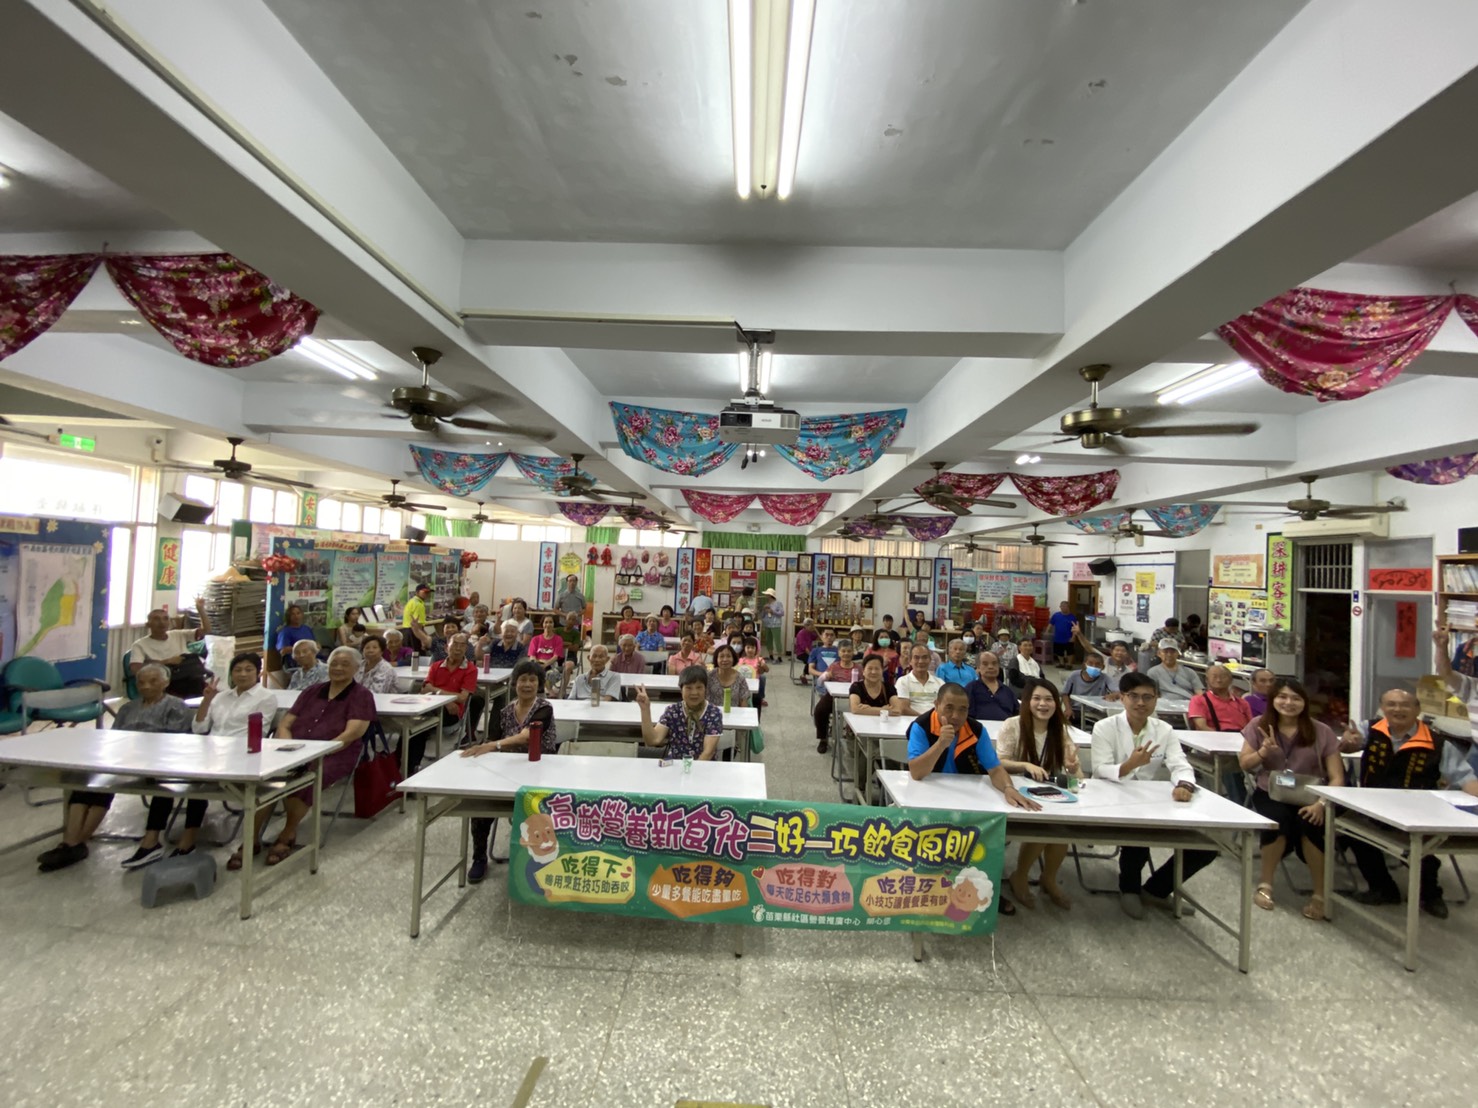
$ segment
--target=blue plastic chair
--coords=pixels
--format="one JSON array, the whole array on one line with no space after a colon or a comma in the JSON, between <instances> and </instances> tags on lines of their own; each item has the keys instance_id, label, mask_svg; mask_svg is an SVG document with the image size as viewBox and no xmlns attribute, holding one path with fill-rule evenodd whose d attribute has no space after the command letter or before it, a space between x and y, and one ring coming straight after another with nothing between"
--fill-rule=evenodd
<instances>
[{"instance_id":1,"label":"blue plastic chair","mask_svg":"<svg viewBox=\"0 0 1478 1108\"><path fill-rule=\"evenodd\" d=\"M64 680L56 666L46 660L30 656L20 656L8 663L0 676L5 692L5 707L9 712L20 714L22 729L35 719L60 726L74 726L79 723L97 721L104 712L103 695L110 688L106 683L90 678Z\"/></svg>"}]
</instances>

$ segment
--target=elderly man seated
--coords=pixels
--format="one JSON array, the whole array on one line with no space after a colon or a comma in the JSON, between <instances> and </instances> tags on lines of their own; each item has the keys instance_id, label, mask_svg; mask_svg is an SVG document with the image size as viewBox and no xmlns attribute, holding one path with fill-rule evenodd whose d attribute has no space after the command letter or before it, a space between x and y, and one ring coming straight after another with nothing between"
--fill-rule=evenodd
<instances>
[{"instance_id":1,"label":"elderly man seated","mask_svg":"<svg viewBox=\"0 0 1478 1108\"><path fill-rule=\"evenodd\" d=\"M486 705L486 697L477 690L477 667L467 654L468 642L466 634L456 634L448 640L446 657L432 663L423 684L423 691L453 695L457 699L443 707L443 721L454 726L465 717L466 723L466 739L470 742L477 733L478 724ZM428 731L422 730L410 737L407 751L409 772L415 772L424 757Z\"/></svg>"},{"instance_id":2,"label":"elderly man seated","mask_svg":"<svg viewBox=\"0 0 1478 1108\"><path fill-rule=\"evenodd\" d=\"M1399 688L1386 691L1380 699L1381 718L1367 722L1363 728L1351 722L1339 747L1345 753L1363 749L1359 785L1364 788L1384 788L1433 790L1450 783L1448 772L1465 777L1461 761L1450 765L1445 757L1447 744L1430 730L1419 717L1419 704L1414 692ZM1389 872L1385 854L1378 847L1350 838L1341 841L1350 847L1368 889L1355 894L1355 900L1368 905L1400 904L1402 899L1400 888ZM1420 863L1420 909L1437 918L1447 918L1448 910L1439 880L1441 855L1429 854Z\"/></svg>"},{"instance_id":3,"label":"elderly man seated","mask_svg":"<svg viewBox=\"0 0 1478 1108\"><path fill-rule=\"evenodd\" d=\"M146 663L135 674L138 696L124 704L118 711L113 730L158 733L190 733L192 713L180 699L167 693L171 673L163 663ZM89 852L87 843L103 820L113 800L113 793L77 789L70 794L61 843L37 856L40 872L50 872L70 866L85 859ZM172 805L168 798L160 798L151 804L145 842L154 842L152 847L140 846L123 864L125 868L134 868L157 859L162 853L157 836L166 826Z\"/></svg>"},{"instance_id":4,"label":"elderly man seated","mask_svg":"<svg viewBox=\"0 0 1478 1108\"><path fill-rule=\"evenodd\" d=\"M276 675L279 681L286 681L285 688L294 691L300 691L314 685L320 684L328 679L328 671L326 663L319 658L316 641L302 640L294 644L292 651L293 668L280 671Z\"/></svg>"},{"instance_id":5,"label":"elderly man seated","mask_svg":"<svg viewBox=\"0 0 1478 1108\"><path fill-rule=\"evenodd\" d=\"M620 635L618 655L611 662L611 667L616 673L635 674L643 674L649 671L648 663L638 647L637 637L631 634ZM659 644L655 649L660 651L663 647Z\"/></svg>"},{"instance_id":6,"label":"elderly man seated","mask_svg":"<svg viewBox=\"0 0 1478 1108\"><path fill-rule=\"evenodd\" d=\"M1160 695L1175 698L1188 699L1203 690L1204 684L1198 673L1179 662L1180 649L1177 643L1167 636L1159 641L1158 649L1160 661L1148 670L1147 676L1155 681Z\"/></svg>"},{"instance_id":7,"label":"elderly man seated","mask_svg":"<svg viewBox=\"0 0 1478 1108\"><path fill-rule=\"evenodd\" d=\"M569 700L590 700L593 692L597 693L601 702L622 700L622 688L620 674L611 668L609 651L604 644L596 644L589 652L589 669L576 677L568 695Z\"/></svg>"},{"instance_id":8,"label":"elderly man seated","mask_svg":"<svg viewBox=\"0 0 1478 1108\"><path fill-rule=\"evenodd\" d=\"M148 633L132 643L129 650L129 669L135 677L144 665L154 663L164 665L169 675L169 693L181 697L198 695L203 689L208 673L201 656L187 650L187 646L210 633L203 600L197 597L196 602L201 618L201 627L194 629L170 629L168 613L161 609L150 611L146 622Z\"/></svg>"},{"instance_id":9,"label":"elderly man seated","mask_svg":"<svg viewBox=\"0 0 1478 1108\"><path fill-rule=\"evenodd\" d=\"M353 772L359 757L361 740L376 716L374 695L354 679L362 666L362 656L352 647L339 647L332 651L327 662L328 680L303 690L276 728L276 738L306 741L331 741L340 746L323 760L322 781L327 787ZM296 830L317 800L313 784L284 799L286 818L282 829L266 856L268 866L285 861L296 847ZM271 814L271 805L260 812L255 825L256 835L252 848L253 856L261 852L263 833ZM227 870L239 870L243 864L243 848L239 848L228 861Z\"/></svg>"},{"instance_id":10,"label":"elderly man seated","mask_svg":"<svg viewBox=\"0 0 1478 1108\"><path fill-rule=\"evenodd\" d=\"M1206 672L1207 689L1191 698L1187 713L1191 730L1241 733L1254 717L1246 700L1235 691L1231 672L1224 665L1211 665ZM1244 773L1239 767L1224 774L1222 785L1225 796L1243 805L1247 799Z\"/></svg>"}]
</instances>

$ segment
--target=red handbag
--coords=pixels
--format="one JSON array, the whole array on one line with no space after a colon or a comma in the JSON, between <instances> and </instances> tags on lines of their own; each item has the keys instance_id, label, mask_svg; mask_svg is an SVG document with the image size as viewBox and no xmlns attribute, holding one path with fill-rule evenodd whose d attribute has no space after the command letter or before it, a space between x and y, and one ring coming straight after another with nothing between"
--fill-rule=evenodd
<instances>
[{"instance_id":1,"label":"red handbag","mask_svg":"<svg viewBox=\"0 0 1478 1108\"><path fill-rule=\"evenodd\" d=\"M360 819L372 818L397 798L396 787L402 779L399 756L389 749L388 739L381 733L376 741L366 739L366 752L369 756L359 762L354 773L354 817Z\"/></svg>"}]
</instances>

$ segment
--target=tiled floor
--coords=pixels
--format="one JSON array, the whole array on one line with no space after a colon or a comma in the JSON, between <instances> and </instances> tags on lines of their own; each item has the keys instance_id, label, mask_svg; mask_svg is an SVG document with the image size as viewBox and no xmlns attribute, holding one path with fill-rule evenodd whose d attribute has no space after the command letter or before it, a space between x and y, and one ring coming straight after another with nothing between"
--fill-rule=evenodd
<instances>
[{"instance_id":1,"label":"tiled floor","mask_svg":"<svg viewBox=\"0 0 1478 1108\"><path fill-rule=\"evenodd\" d=\"M1454 906L1449 921L1423 920L1422 970L1406 974L1394 946L1357 923L1309 924L1284 886L1276 913L1255 913L1253 973L1232 970L1233 943L1206 921L1127 920L1112 898L1087 896L1071 882L1072 912L1045 905L1002 922L995 942L929 941L927 960L916 965L898 936L747 930L745 958L732 957L732 937L709 926L511 908L499 881L433 897L420 939L406 938L412 826L393 811L332 839L316 878L303 871L262 895L252 921L237 920L234 875L207 901L174 900L151 912L138 907L140 876L119 869L124 844L98 844L88 862L51 876L36 873L36 846L0 857L0 1040L0 1103L7 1106L105 1103L221 1105L335 1104L510 1105L534 1057L549 1058L530 1105L672 1105L682 1098L782 1105L975 1105L1004 1101L1057 1105L1450 1105L1470 1102L1478 1079L1478 905ZM770 690L765 758L771 795L822 801L837 797L806 717L806 693L780 680ZM54 822L58 808L30 809L14 787L0 792L0 842L10 842ZM1232 864L1221 862L1194 879L1199 895L1230 912L1236 895ZM136 798L119 798L104 831L139 832L144 812ZM451 854L451 827L436 827L434 849ZM1112 879L1108 863L1091 862L1097 882Z\"/></svg>"}]
</instances>

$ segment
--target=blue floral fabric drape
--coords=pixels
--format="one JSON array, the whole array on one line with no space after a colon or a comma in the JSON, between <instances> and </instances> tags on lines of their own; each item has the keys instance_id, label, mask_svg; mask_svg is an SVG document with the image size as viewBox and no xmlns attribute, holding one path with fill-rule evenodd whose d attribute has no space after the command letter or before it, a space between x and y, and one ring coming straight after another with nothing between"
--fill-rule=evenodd
<instances>
[{"instance_id":1,"label":"blue floral fabric drape","mask_svg":"<svg viewBox=\"0 0 1478 1108\"><path fill-rule=\"evenodd\" d=\"M1194 503L1190 504L1169 504L1144 509L1158 528L1177 538L1195 534L1208 525L1220 509L1220 504Z\"/></svg>"},{"instance_id":2,"label":"blue floral fabric drape","mask_svg":"<svg viewBox=\"0 0 1478 1108\"><path fill-rule=\"evenodd\" d=\"M800 439L793 445L777 445L778 453L813 478L822 480L859 471L873 464L896 438L904 426L906 408L887 411L834 416L802 418Z\"/></svg>"},{"instance_id":3,"label":"blue floral fabric drape","mask_svg":"<svg viewBox=\"0 0 1478 1108\"><path fill-rule=\"evenodd\" d=\"M532 481L546 491L555 491L555 482L559 478L574 475L574 467L571 462L556 456L535 456L516 454L510 455L519 472L527 479Z\"/></svg>"},{"instance_id":4,"label":"blue floral fabric drape","mask_svg":"<svg viewBox=\"0 0 1478 1108\"><path fill-rule=\"evenodd\" d=\"M737 444L723 443L718 438L718 416L609 402L618 437L624 453L664 471L690 476L703 475L716 469L729 460L738 449Z\"/></svg>"},{"instance_id":5,"label":"blue floral fabric drape","mask_svg":"<svg viewBox=\"0 0 1478 1108\"><path fill-rule=\"evenodd\" d=\"M1116 531L1121 526L1129 522L1131 516L1131 512L1119 512L1102 515L1091 516L1065 520L1068 524L1085 533L1099 535L1110 534Z\"/></svg>"},{"instance_id":6,"label":"blue floral fabric drape","mask_svg":"<svg viewBox=\"0 0 1478 1108\"><path fill-rule=\"evenodd\" d=\"M431 484L452 495L467 496L486 484L509 457L509 453L483 454L455 453L411 445L410 450L421 475Z\"/></svg>"}]
</instances>

